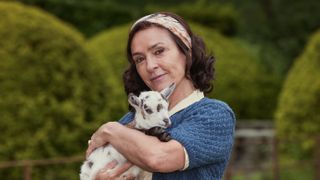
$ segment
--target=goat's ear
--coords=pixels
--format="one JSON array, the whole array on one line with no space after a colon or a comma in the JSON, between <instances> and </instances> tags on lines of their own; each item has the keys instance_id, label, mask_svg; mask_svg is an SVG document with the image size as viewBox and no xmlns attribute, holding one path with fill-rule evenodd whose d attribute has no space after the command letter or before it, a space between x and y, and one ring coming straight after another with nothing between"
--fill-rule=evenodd
<instances>
[{"instance_id":1,"label":"goat's ear","mask_svg":"<svg viewBox=\"0 0 320 180\"><path fill-rule=\"evenodd\" d=\"M168 100L170 96L173 92L176 86L175 82L174 84L173 82L170 86L164 89L160 92L163 96L164 98Z\"/></svg>"},{"instance_id":2,"label":"goat's ear","mask_svg":"<svg viewBox=\"0 0 320 180\"><path fill-rule=\"evenodd\" d=\"M140 101L138 97L132 93L131 92L128 96L128 102L134 107L139 107L140 103Z\"/></svg>"}]
</instances>

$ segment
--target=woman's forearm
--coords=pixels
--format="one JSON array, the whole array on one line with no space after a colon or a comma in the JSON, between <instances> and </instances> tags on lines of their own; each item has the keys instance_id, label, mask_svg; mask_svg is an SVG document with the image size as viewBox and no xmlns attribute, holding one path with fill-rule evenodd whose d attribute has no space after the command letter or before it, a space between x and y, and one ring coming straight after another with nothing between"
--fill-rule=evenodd
<instances>
[{"instance_id":1,"label":"woman's forearm","mask_svg":"<svg viewBox=\"0 0 320 180\"><path fill-rule=\"evenodd\" d=\"M109 127L105 129L105 133L108 140L110 144L111 144L132 163L148 171L155 172L170 172L182 169L184 165L184 153L183 148L181 144L174 140L167 142L163 142L159 141L156 137L148 136L141 132L124 126L120 124L116 123L112 123Z\"/></svg>"}]
</instances>

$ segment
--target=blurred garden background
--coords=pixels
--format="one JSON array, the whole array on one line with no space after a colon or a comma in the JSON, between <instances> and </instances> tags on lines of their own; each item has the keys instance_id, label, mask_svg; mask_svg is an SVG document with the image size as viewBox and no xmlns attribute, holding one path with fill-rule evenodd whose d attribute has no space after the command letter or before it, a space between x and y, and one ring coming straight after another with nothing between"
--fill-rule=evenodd
<instances>
[{"instance_id":1,"label":"blurred garden background","mask_svg":"<svg viewBox=\"0 0 320 180\"><path fill-rule=\"evenodd\" d=\"M79 168L87 146L87 141L98 127L105 122L118 120L127 110L127 99L123 89L122 72L127 65L125 50L128 31L133 21L142 16L157 11L169 11L179 14L189 22L193 31L201 36L207 44L207 49L217 57L215 88L208 96L226 101L235 111L238 121L235 144L232 158L224 178L237 180L248 179L304 179L319 179L320 163L320 43L320 1L314 0L248 0L244 1L230 0L173 0L169 1L139 0L0 0L0 179L78 179Z\"/></svg>"}]
</instances>

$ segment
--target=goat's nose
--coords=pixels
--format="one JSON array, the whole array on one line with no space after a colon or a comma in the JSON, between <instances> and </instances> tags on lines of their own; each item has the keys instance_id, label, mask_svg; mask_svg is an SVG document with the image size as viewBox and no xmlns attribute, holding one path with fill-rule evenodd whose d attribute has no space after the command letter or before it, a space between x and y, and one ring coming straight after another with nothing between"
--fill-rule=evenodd
<instances>
[{"instance_id":1,"label":"goat's nose","mask_svg":"<svg viewBox=\"0 0 320 180\"><path fill-rule=\"evenodd\" d=\"M166 127L168 127L172 124L170 124L170 120L167 118L166 118L162 121L164 121Z\"/></svg>"}]
</instances>

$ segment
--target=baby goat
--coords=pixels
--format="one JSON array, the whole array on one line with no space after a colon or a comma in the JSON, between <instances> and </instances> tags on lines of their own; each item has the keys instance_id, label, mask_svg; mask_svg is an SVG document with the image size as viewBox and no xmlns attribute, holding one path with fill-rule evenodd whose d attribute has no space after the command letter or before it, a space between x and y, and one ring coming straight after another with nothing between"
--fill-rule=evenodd
<instances>
[{"instance_id":1,"label":"baby goat","mask_svg":"<svg viewBox=\"0 0 320 180\"><path fill-rule=\"evenodd\" d=\"M146 134L156 136L162 141L169 141L170 137L168 133L165 133L164 128L170 127L171 123L169 118L168 109L168 98L172 93L175 87L174 83L168 87L161 91L160 93L155 91L148 91L142 92L138 97L132 94L129 94L128 101L136 110L134 118L134 124L135 129L144 130ZM118 163L116 167L121 166L127 161L124 156L117 151L112 145L108 144L108 145L98 148L91 153L88 158L81 167L80 180L94 180L97 173L100 169L104 168L107 164L113 160L116 160ZM131 174L136 178L142 170L138 166L133 166L120 176L124 178Z\"/></svg>"}]
</instances>

